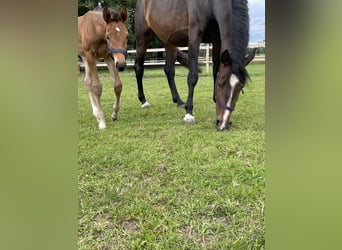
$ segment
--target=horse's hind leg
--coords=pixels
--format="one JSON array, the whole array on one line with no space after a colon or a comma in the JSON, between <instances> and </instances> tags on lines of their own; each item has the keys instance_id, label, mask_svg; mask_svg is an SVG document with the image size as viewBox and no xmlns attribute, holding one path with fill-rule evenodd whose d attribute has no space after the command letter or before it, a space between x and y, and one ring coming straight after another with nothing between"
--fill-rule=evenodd
<instances>
[{"instance_id":1,"label":"horse's hind leg","mask_svg":"<svg viewBox=\"0 0 342 250\"><path fill-rule=\"evenodd\" d=\"M105 60L108 66L108 68L114 80L114 92L116 97L113 106L113 112L111 116L113 120L113 121L117 120L120 107L120 100L122 89L122 83L118 73L115 66L114 61L110 58L106 58Z\"/></svg>"},{"instance_id":2,"label":"horse's hind leg","mask_svg":"<svg viewBox=\"0 0 342 250\"><path fill-rule=\"evenodd\" d=\"M87 89L92 108L93 112L93 114L96 118L98 122L99 126L99 129L105 129L106 127L104 116L101 106L100 99L102 92L102 86L97 74L96 63L96 58L95 58L90 54L89 53L86 57L82 57L83 61L85 65L85 76L84 81L86 89Z\"/></svg>"},{"instance_id":3,"label":"horse's hind leg","mask_svg":"<svg viewBox=\"0 0 342 250\"><path fill-rule=\"evenodd\" d=\"M180 99L174 79L175 77L175 63L177 55L177 48L173 48L167 47L166 50L166 63L164 69L164 71L167 77L168 82L171 92L173 100L173 102L178 104L178 107L180 107L184 108L184 102Z\"/></svg>"}]
</instances>

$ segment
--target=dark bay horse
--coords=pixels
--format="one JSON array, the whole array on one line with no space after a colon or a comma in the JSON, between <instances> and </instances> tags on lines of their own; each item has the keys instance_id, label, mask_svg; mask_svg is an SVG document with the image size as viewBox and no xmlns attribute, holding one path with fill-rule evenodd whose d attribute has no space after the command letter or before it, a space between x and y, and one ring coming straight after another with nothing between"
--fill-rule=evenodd
<instances>
[{"instance_id":1,"label":"dark bay horse","mask_svg":"<svg viewBox=\"0 0 342 250\"><path fill-rule=\"evenodd\" d=\"M212 43L213 47L212 54L214 86L214 100L216 104L216 125L218 130L228 129L231 123L230 119L240 93L249 77L245 67L254 57L255 51L246 57L249 35L249 18L247 0L137 0L135 15L135 26L137 55L135 69L138 88L138 96L143 105L147 103L144 95L142 82L145 53L152 35L155 34L164 44L166 51L166 61L165 70L174 101L180 99L174 82L175 70L174 64L177 52L177 47L188 46L188 55L189 71L187 79L188 89L188 96L185 106L186 114L183 120L185 124L195 124L195 118L193 114L193 102L194 90L198 80L198 63L199 47L201 42Z\"/></svg>"},{"instance_id":2,"label":"dark bay horse","mask_svg":"<svg viewBox=\"0 0 342 250\"><path fill-rule=\"evenodd\" d=\"M89 95L93 113L97 120L99 125L99 129L105 129L106 127L105 118L101 106L100 98L102 93L102 85L98 76L97 71L96 64L99 58L103 58L107 64L110 72L114 80L114 90L116 98L113 107L113 112L111 116L113 120L117 119L120 106L120 99L122 88L122 84L118 72L124 70L126 65L127 47L127 40L128 32L125 23L127 19L127 10L124 6L119 13L106 7L101 11L90 11L82 16L78 17L78 54L82 59L85 65L85 75L84 82Z\"/></svg>"}]
</instances>

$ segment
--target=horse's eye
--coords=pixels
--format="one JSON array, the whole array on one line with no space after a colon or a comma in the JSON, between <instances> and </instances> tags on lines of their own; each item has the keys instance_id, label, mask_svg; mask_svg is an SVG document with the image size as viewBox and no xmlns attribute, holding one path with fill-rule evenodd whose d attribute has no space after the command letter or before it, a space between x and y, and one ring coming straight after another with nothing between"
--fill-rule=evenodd
<instances>
[{"instance_id":1,"label":"horse's eye","mask_svg":"<svg viewBox=\"0 0 342 250\"><path fill-rule=\"evenodd\" d=\"M110 40L110 38L108 34L106 37L107 40Z\"/></svg>"}]
</instances>

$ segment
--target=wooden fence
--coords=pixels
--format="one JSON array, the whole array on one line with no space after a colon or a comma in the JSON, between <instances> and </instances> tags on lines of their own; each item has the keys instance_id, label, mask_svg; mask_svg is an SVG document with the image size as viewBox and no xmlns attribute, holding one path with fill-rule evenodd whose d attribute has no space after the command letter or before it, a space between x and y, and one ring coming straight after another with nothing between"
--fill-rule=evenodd
<instances>
[{"instance_id":1,"label":"wooden fence","mask_svg":"<svg viewBox=\"0 0 342 250\"><path fill-rule=\"evenodd\" d=\"M165 48L152 48L147 50L146 59L144 63L145 66L156 66L165 64ZM211 52L212 46L209 44L201 44L200 48L199 59L199 64L206 66L206 73L209 73L209 67L212 63L211 56ZM126 60L127 66L134 66L136 50L128 50L128 56ZM265 55L261 55L254 58L253 62L265 62ZM100 59L97 65L98 68L107 67L106 63ZM187 51L189 47L179 47L178 49L182 51ZM84 64L79 60L79 67L84 69ZM176 65L180 63L176 61ZM253 47L255 46L250 46Z\"/></svg>"}]
</instances>

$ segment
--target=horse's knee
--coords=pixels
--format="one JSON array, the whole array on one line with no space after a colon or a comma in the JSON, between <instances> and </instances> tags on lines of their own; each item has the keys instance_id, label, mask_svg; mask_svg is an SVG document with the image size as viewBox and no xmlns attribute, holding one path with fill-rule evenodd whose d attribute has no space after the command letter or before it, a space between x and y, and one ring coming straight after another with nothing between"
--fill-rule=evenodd
<instances>
[{"instance_id":1,"label":"horse's knee","mask_svg":"<svg viewBox=\"0 0 342 250\"><path fill-rule=\"evenodd\" d=\"M136 77L142 78L143 76L144 70L143 65L139 63L136 61L134 65L134 66Z\"/></svg>"},{"instance_id":2,"label":"horse's knee","mask_svg":"<svg viewBox=\"0 0 342 250\"><path fill-rule=\"evenodd\" d=\"M122 84L120 83L121 84L117 84L114 86L114 90L116 94L121 94L122 90Z\"/></svg>"},{"instance_id":3,"label":"horse's knee","mask_svg":"<svg viewBox=\"0 0 342 250\"><path fill-rule=\"evenodd\" d=\"M172 72L172 70L170 66L169 65L165 65L164 68L164 72L166 75L170 75Z\"/></svg>"},{"instance_id":4,"label":"horse's knee","mask_svg":"<svg viewBox=\"0 0 342 250\"><path fill-rule=\"evenodd\" d=\"M102 93L102 85L100 84L96 84L98 85L93 85L91 86L93 91L94 92L96 96L100 97Z\"/></svg>"},{"instance_id":5,"label":"horse's knee","mask_svg":"<svg viewBox=\"0 0 342 250\"><path fill-rule=\"evenodd\" d=\"M196 72L189 72L187 81L188 85L192 86L190 85L194 86L196 85L199 77L198 71L194 71Z\"/></svg>"},{"instance_id":6,"label":"horse's knee","mask_svg":"<svg viewBox=\"0 0 342 250\"><path fill-rule=\"evenodd\" d=\"M168 76L170 72L170 71L169 67L165 66L164 69L164 73Z\"/></svg>"}]
</instances>

